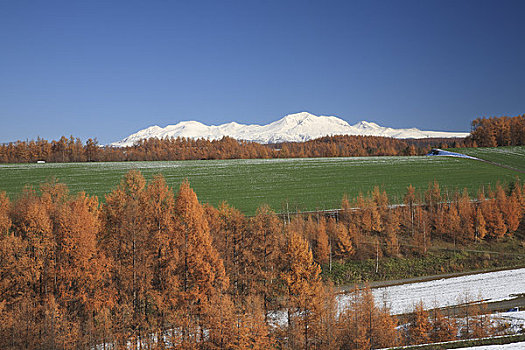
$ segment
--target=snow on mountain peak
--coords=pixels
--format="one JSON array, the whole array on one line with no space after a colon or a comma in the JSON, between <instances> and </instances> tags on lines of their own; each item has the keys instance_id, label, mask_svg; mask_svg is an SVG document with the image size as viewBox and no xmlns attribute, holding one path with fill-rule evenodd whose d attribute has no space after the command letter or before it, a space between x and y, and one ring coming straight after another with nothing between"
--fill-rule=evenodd
<instances>
[{"instance_id":1,"label":"snow on mountain peak","mask_svg":"<svg viewBox=\"0 0 525 350\"><path fill-rule=\"evenodd\" d=\"M299 121L313 117L317 118L318 117L314 115L307 112L301 112L297 113L289 114L282 118L283 120L298 121Z\"/></svg>"},{"instance_id":2,"label":"snow on mountain peak","mask_svg":"<svg viewBox=\"0 0 525 350\"><path fill-rule=\"evenodd\" d=\"M130 146L140 140L153 137L158 138L182 137L191 138L202 138L214 140L227 136L237 139L262 143L300 142L325 136L342 135L358 135L381 136L399 138L420 138L437 137L441 138L456 137L466 137L469 133L458 133L423 131L414 128L410 129L394 129L380 126L376 123L364 121L351 125L345 121L335 116L318 116L305 112L301 112L287 115L279 120L265 125L248 125L232 122L216 126L214 125L209 126L196 121L184 121L162 128L158 126L153 126L135 133L120 141L110 144L117 147Z\"/></svg>"},{"instance_id":3,"label":"snow on mountain peak","mask_svg":"<svg viewBox=\"0 0 525 350\"><path fill-rule=\"evenodd\" d=\"M371 122L363 121L359 121L361 122L357 123L354 125L353 126L357 128L368 129L374 129L381 128L378 124Z\"/></svg>"}]
</instances>

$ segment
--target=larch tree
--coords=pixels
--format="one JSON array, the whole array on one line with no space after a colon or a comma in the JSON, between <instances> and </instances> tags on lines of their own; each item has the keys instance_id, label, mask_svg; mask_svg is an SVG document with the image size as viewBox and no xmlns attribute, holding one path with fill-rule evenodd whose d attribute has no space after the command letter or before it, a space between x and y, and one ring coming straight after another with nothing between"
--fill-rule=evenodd
<instances>
[{"instance_id":1,"label":"larch tree","mask_svg":"<svg viewBox=\"0 0 525 350\"><path fill-rule=\"evenodd\" d=\"M385 216L385 222L384 224L386 237L387 253L390 256L399 256L400 250L399 242L398 237L399 225L400 225L398 216L394 209L390 209Z\"/></svg>"},{"instance_id":2,"label":"larch tree","mask_svg":"<svg viewBox=\"0 0 525 350\"><path fill-rule=\"evenodd\" d=\"M320 264L326 264L329 262L330 254L330 245L326 227L326 220L321 216L318 220L314 238L314 257L316 261Z\"/></svg>"},{"instance_id":3,"label":"larch tree","mask_svg":"<svg viewBox=\"0 0 525 350\"><path fill-rule=\"evenodd\" d=\"M62 206L67 196L67 187L52 181L41 186L42 195L38 196L35 191L30 188L26 188L21 196L17 201L13 209L13 231L16 236L20 237L27 246L25 255L31 260L31 264L27 266L24 274L25 284L28 288L25 292L25 297L21 305L36 323L34 331L38 336L32 338L37 342L41 342L42 346L51 346L60 340L52 335L60 333L61 326L58 319L46 317L46 312L54 308L53 301L57 292L58 279L57 266L57 239L55 230L57 209ZM61 314L62 310L57 310L57 314Z\"/></svg>"},{"instance_id":4,"label":"larch tree","mask_svg":"<svg viewBox=\"0 0 525 350\"><path fill-rule=\"evenodd\" d=\"M493 206L494 211L492 217L493 218L492 227L493 237L497 238L498 239L504 237L507 232L508 228L506 224L502 213L497 207L498 206Z\"/></svg>"},{"instance_id":5,"label":"larch tree","mask_svg":"<svg viewBox=\"0 0 525 350\"><path fill-rule=\"evenodd\" d=\"M371 342L374 348L381 348L397 346L399 343L399 334L396 328L397 326L397 322L396 318L391 315L389 308L383 307L385 308L378 308L376 311L374 316L375 318L374 326L371 330Z\"/></svg>"},{"instance_id":6,"label":"larch tree","mask_svg":"<svg viewBox=\"0 0 525 350\"><path fill-rule=\"evenodd\" d=\"M475 232L474 221L474 217L475 211L467 189L465 188L462 193L461 196L457 196L457 206L458 212L460 219L460 224L463 238L468 241L473 241Z\"/></svg>"},{"instance_id":7,"label":"larch tree","mask_svg":"<svg viewBox=\"0 0 525 350\"><path fill-rule=\"evenodd\" d=\"M487 197L483 188L479 188L477 198L478 205L477 209L479 209L481 216L477 216L483 218L482 223L483 221L486 234L482 237L488 236L486 237L493 237L494 226L495 216L495 199L489 196Z\"/></svg>"},{"instance_id":8,"label":"larch tree","mask_svg":"<svg viewBox=\"0 0 525 350\"><path fill-rule=\"evenodd\" d=\"M314 261L312 253L305 239L298 233L288 228L288 235L285 256L285 269L282 274L283 279L286 287L286 292L288 315L288 346L294 348L303 348L308 349L316 338L318 329L321 311L321 302L320 297L323 287L321 279L321 267Z\"/></svg>"},{"instance_id":9,"label":"larch tree","mask_svg":"<svg viewBox=\"0 0 525 350\"><path fill-rule=\"evenodd\" d=\"M218 211L218 228L217 237L215 240L216 244L215 246L223 260L225 269L229 277L232 295L244 295L247 293L246 268L246 254L250 254L246 247L247 243L246 224L246 220L243 214L238 210L232 207L223 201L219 206Z\"/></svg>"},{"instance_id":10,"label":"larch tree","mask_svg":"<svg viewBox=\"0 0 525 350\"><path fill-rule=\"evenodd\" d=\"M507 231L512 232L511 228L517 229L520 220L519 216L519 212L517 209L517 204L513 199L511 202L511 196L507 196L503 188L504 187L497 183L496 190L496 195L495 199L496 201L496 205L500 212L506 228L504 235Z\"/></svg>"},{"instance_id":11,"label":"larch tree","mask_svg":"<svg viewBox=\"0 0 525 350\"><path fill-rule=\"evenodd\" d=\"M441 194L441 190L437 181L436 180L432 183L429 183L427 190L425 193L425 202L429 212L432 223L435 228L439 233L443 220L444 211L440 209L442 209L442 203L443 199Z\"/></svg>"},{"instance_id":12,"label":"larch tree","mask_svg":"<svg viewBox=\"0 0 525 350\"><path fill-rule=\"evenodd\" d=\"M252 277L249 281L249 290L262 298L265 320L267 314L270 309L276 307L275 302L280 291L279 274L283 261L283 248L285 244L282 224L275 213L267 206L265 205L258 208L255 217L250 218L248 233L248 244L247 249L251 253L250 258L247 263L248 275Z\"/></svg>"},{"instance_id":13,"label":"larch tree","mask_svg":"<svg viewBox=\"0 0 525 350\"><path fill-rule=\"evenodd\" d=\"M350 294L349 304L343 310L339 322L339 332L338 339L342 349L369 350L373 345L371 341L372 330L374 326L376 313L377 309L375 305L368 286L363 290L355 286Z\"/></svg>"},{"instance_id":14,"label":"larch tree","mask_svg":"<svg viewBox=\"0 0 525 350\"><path fill-rule=\"evenodd\" d=\"M431 326L428 313L425 309L421 301L417 303L413 312L408 328L408 332L410 340L412 344L423 344L428 342L430 338Z\"/></svg>"},{"instance_id":15,"label":"larch tree","mask_svg":"<svg viewBox=\"0 0 525 350\"><path fill-rule=\"evenodd\" d=\"M389 202L388 197L385 190L381 191L378 186L374 186L371 196L374 203L378 211L380 216L383 220L384 222L384 218L389 210L388 206ZM384 225L380 226L384 228Z\"/></svg>"},{"instance_id":16,"label":"larch tree","mask_svg":"<svg viewBox=\"0 0 525 350\"><path fill-rule=\"evenodd\" d=\"M109 293L104 282L108 280L107 261L104 256L98 251L97 238L100 228L98 201L96 197L90 197L81 192L58 210L56 221L57 257L57 280L56 307L66 311L63 316L63 322L69 325L71 336L68 347L82 347L95 345L89 341L95 339L95 317L98 311L111 304L111 300L108 300Z\"/></svg>"},{"instance_id":17,"label":"larch tree","mask_svg":"<svg viewBox=\"0 0 525 350\"><path fill-rule=\"evenodd\" d=\"M116 305L118 309L116 313L116 324L120 328L118 336L122 341L129 338L139 339L148 328L146 313L149 308L149 300L147 296L151 289L153 248L148 230L146 216L146 181L140 172L134 170L127 173L117 188L106 196L106 203L103 209L103 215L105 228L100 234L99 241L107 256L113 260L112 269L114 287L117 292L116 299Z\"/></svg>"},{"instance_id":18,"label":"larch tree","mask_svg":"<svg viewBox=\"0 0 525 350\"><path fill-rule=\"evenodd\" d=\"M416 192L414 187L410 184L407 188L407 191L405 195L403 200L404 206L403 210L404 226L408 228L413 237L415 233L415 209L417 205L416 199Z\"/></svg>"},{"instance_id":19,"label":"larch tree","mask_svg":"<svg viewBox=\"0 0 525 350\"><path fill-rule=\"evenodd\" d=\"M438 308L433 311L432 326L430 332L430 340L434 342L440 342L451 341L457 339L458 328L455 319L445 317Z\"/></svg>"},{"instance_id":20,"label":"larch tree","mask_svg":"<svg viewBox=\"0 0 525 350\"><path fill-rule=\"evenodd\" d=\"M348 197L345 193L344 195L341 202L341 209L339 212L339 220L345 224L348 225L352 220L352 215L353 217L351 205L349 201Z\"/></svg>"},{"instance_id":21,"label":"larch tree","mask_svg":"<svg viewBox=\"0 0 525 350\"><path fill-rule=\"evenodd\" d=\"M5 192L0 192L0 235L6 235L9 231L11 227L12 223L12 221L10 217L11 205L9 198L7 197Z\"/></svg>"},{"instance_id":22,"label":"larch tree","mask_svg":"<svg viewBox=\"0 0 525 350\"><path fill-rule=\"evenodd\" d=\"M35 290L39 276L38 271L34 265L34 257L30 252L31 248L26 240L12 232L2 232L0 236L0 273L1 277L0 282L0 347L5 349L35 348L39 342L39 325L41 320L38 315L39 309L37 302L37 294Z\"/></svg>"},{"instance_id":23,"label":"larch tree","mask_svg":"<svg viewBox=\"0 0 525 350\"><path fill-rule=\"evenodd\" d=\"M334 257L342 261L352 256L355 252L352 239L346 226L343 222L337 222L331 217L328 222L327 229L328 234L332 243L331 246L331 250Z\"/></svg>"},{"instance_id":24,"label":"larch tree","mask_svg":"<svg viewBox=\"0 0 525 350\"><path fill-rule=\"evenodd\" d=\"M176 322L177 314L176 310L178 303L178 289L180 285L180 278L177 273L177 268L180 262L179 252L177 248L180 236L176 230L175 217L175 197L162 175L157 175L148 183L145 194L146 200L145 217L148 234L152 252L151 259L152 264L151 287L147 297L155 300L157 319L150 322L155 329L159 334L166 328L171 328Z\"/></svg>"},{"instance_id":25,"label":"larch tree","mask_svg":"<svg viewBox=\"0 0 525 350\"><path fill-rule=\"evenodd\" d=\"M501 209L502 213L509 232L515 232L518 228L520 224L522 216L522 212L521 208L520 199L517 191L513 191L510 196L507 197L505 205Z\"/></svg>"},{"instance_id":26,"label":"larch tree","mask_svg":"<svg viewBox=\"0 0 525 350\"><path fill-rule=\"evenodd\" d=\"M418 252L422 254L426 253L430 245L431 235L431 225L429 215L427 211L423 210L422 206L417 206L414 212L415 228L413 238L412 237L413 244Z\"/></svg>"},{"instance_id":27,"label":"larch tree","mask_svg":"<svg viewBox=\"0 0 525 350\"><path fill-rule=\"evenodd\" d=\"M470 311L471 316L469 325L470 331L469 337L474 338L482 338L487 337L493 335L493 327L489 316L485 315L488 313L486 303L476 303L471 306Z\"/></svg>"},{"instance_id":28,"label":"larch tree","mask_svg":"<svg viewBox=\"0 0 525 350\"><path fill-rule=\"evenodd\" d=\"M211 313L220 311L213 307L213 299L226 292L229 282L225 272L223 263L218 253L212 245L212 241L202 205L198 201L196 194L191 188L188 181L183 181L176 198L175 213L180 237L178 247L178 253L180 261L177 271L180 277L179 306L181 313L182 344L188 345L206 341L205 337L206 329L217 327L210 322L215 319Z\"/></svg>"},{"instance_id":29,"label":"larch tree","mask_svg":"<svg viewBox=\"0 0 525 350\"><path fill-rule=\"evenodd\" d=\"M274 343L270 336L269 329L264 317L262 305L258 297L253 295L246 298L243 302L236 305L231 302L227 295L223 295L220 307L220 312L215 312L215 317L221 319L222 323L217 321L214 323L222 325L212 330L211 337L212 345L219 349L269 349L273 347Z\"/></svg>"},{"instance_id":30,"label":"larch tree","mask_svg":"<svg viewBox=\"0 0 525 350\"><path fill-rule=\"evenodd\" d=\"M483 215L482 209L478 207L476 210L475 221L474 225L475 231L475 238L476 240L480 240L484 238L487 234L486 222Z\"/></svg>"},{"instance_id":31,"label":"larch tree","mask_svg":"<svg viewBox=\"0 0 525 350\"><path fill-rule=\"evenodd\" d=\"M452 239L455 247L457 242L463 242L465 238L461 235L465 233L461 225L461 218L458 212L458 208L456 203L449 203L447 213L445 217L446 227L446 232L448 236Z\"/></svg>"},{"instance_id":32,"label":"larch tree","mask_svg":"<svg viewBox=\"0 0 525 350\"><path fill-rule=\"evenodd\" d=\"M328 282L323 287L321 299L321 309L319 322L316 331L317 334L313 348L323 350L338 349L341 345L339 341L337 329L338 329L339 317L338 303L336 299L336 292L332 283Z\"/></svg>"},{"instance_id":33,"label":"larch tree","mask_svg":"<svg viewBox=\"0 0 525 350\"><path fill-rule=\"evenodd\" d=\"M302 236L306 239L312 248L315 247L318 228L318 219L316 220L312 215L308 215L307 217L303 219L299 216L291 222L294 224L299 223L293 228L299 232L303 232ZM315 256L314 254L314 258L316 258Z\"/></svg>"},{"instance_id":34,"label":"larch tree","mask_svg":"<svg viewBox=\"0 0 525 350\"><path fill-rule=\"evenodd\" d=\"M56 241L53 232L53 225L47 205L38 197L33 189L26 188L15 204L13 219L13 227L15 234L19 236L28 243L29 257L34 260L31 269L33 276L32 280L36 283L32 287L36 297L41 301L45 300L46 295L53 293L56 285L55 262Z\"/></svg>"}]
</instances>

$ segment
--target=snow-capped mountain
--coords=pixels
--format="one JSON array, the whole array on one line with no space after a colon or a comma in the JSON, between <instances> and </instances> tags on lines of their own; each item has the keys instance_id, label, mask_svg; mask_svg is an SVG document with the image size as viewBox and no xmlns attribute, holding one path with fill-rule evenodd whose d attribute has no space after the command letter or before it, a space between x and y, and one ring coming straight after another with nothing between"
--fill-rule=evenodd
<instances>
[{"instance_id":1,"label":"snow-capped mountain","mask_svg":"<svg viewBox=\"0 0 525 350\"><path fill-rule=\"evenodd\" d=\"M137 141L154 137L159 139L172 137L199 138L214 140L227 136L237 139L262 143L301 142L325 136L342 135L358 135L381 136L397 138L439 138L466 137L469 133L459 132L448 132L422 131L416 128L406 129L395 129L364 121L351 125L342 119L332 116L318 116L305 112L288 115L277 121L264 125L246 125L233 122L216 126L209 126L196 121L184 121L174 125L169 125L163 128L158 126L152 126L131 135L120 141L112 143L111 146L123 147L132 145Z\"/></svg>"}]
</instances>

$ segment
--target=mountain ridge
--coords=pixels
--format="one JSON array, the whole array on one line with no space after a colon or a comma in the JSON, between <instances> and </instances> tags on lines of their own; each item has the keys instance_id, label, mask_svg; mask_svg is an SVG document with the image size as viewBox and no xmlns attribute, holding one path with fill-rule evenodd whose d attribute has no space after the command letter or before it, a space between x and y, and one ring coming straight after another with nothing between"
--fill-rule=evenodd
<instances>
[{"instance_id":1,"label":"mountain ridge","mask_svg":"<svg viewBox=\"0 0 525 350\"><path fill-rule=\"evenodd\" d=\"M231 122L219 125L207 125L197 121L182 121L176 124L163 127L154 125L138 131L119 141L111 143L110 146L121 147L130 146L143 139L152 138L172 138L183 137L196 139L201 138L216 140L226 136L239 140L249 141L261 143L302 142L325 136L344 135L379 136L390 137L402 139L467 137L468 133L458 132L423 131L416 128L398 129L381 126L373 122L361 121L353 125L335 116L317 116L304 111L299 113L289 114L278 120L265 125L249 124L242 124L235 122Z\"/></svg>"}]
</instances>

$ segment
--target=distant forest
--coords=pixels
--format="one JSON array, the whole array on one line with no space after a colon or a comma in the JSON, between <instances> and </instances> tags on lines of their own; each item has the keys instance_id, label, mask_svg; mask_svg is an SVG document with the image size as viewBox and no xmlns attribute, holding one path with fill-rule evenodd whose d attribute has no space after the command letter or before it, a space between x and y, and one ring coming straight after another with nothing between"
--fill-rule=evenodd
<instances>
[{"instance_id":1,"label":"distant forest","mask_svg":"<svg viewBox=\"0 0 525 350\"><path fill-rule=\"evenodd\" d=\"M463 139L444 139L400 140L391 138L367 136L337 136L325 137L300 143L271 144L267 145L251 142L239 141L229 137L225 137L219 140L214 140L182 138L160 139L152 138L140 141L129 147L121 147L99 146L96 140L89 139L84 145L80 139L72 137L63 137L57 141L49 141L41 139L34 141L20 141L0 146L0 163L33 163L39 160L50 162L140 161L220 159L288 158L321 157L382 156L409 155L422 155L427 153L432 147L452 145L460 148L463 144Z\"/></svg>"},{"instance_id":2,"label":"distant forest","mask_svg":"<svg viewBox=\"0 0 525 350\"><path fill-rule=\"evenodd\" d=\"M289 158L376 156L407 156L427 154L432 148L465 147L489 147L515 145L525 145L525 115L514 117L479 118L473 121L471 135L464 139L457 138L399 139L371 136L331 136L298 143L264 144L236 140L228 137L212 141L204 139L175 138L161 139L152 138L140 141L129 147L120 147L100 146L96 139L89 139L84 143L78 138L62 136L58 141L49 141L42 139L27 141L19 141L0 145L0 163L33 163L39 161L58 162L139 161L222 159Z\"/></svg>"}]
</instances>

